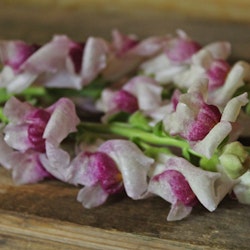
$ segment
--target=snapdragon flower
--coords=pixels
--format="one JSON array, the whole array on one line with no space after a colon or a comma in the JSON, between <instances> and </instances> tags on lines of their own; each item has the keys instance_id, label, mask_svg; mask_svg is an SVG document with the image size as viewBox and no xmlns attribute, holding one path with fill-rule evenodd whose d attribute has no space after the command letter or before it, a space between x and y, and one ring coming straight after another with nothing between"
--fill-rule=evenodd
<instances>
[{"instance_id":1,"label":"snapdragon flower","mask_svg":"<svg viewBox=\"0 0 250 250\"><path fill-rule=\"evenodd\" d=\"M220 202L232 189L235 182L230 179L223 173L206 171L196 167L186 160L180 157L166 156L162 155L156 163L156 167L149 184L149 192L156 194L172 204L167 220L171 221L176 220L181 220L190 214L193 206L197 203L197 200L206 208L210 211L214 211Z\"/></svg>"},{"instance_id":2,"label":"snapdragon flower","mask_svg":"<svg viewBox=\"0 0 250 250\"><path fill-rule=\"evenodd\" d=\"M142 151L133 143L129 141L115 139L117 140L109 140L100 145L96 152L82 152L78 154L76 158L73 159L68 169L68 182L77 185L82 185L84 186L79 192L77 197L78 201L82 203L84 207L89 208L98 206L104 203L110 194L120 193L124 188L126 193L131 199L143 199L147 194L147 175L150 167L154 160L144 155Z\"/></svg>"},{"instance_id":3,"label":"snapdragon flower","mask_svg":"<svg viewBox=\"0 0 250 250\"><path fill-rule=\"evenodd\" d=\"M222 86L225 82L227 76L231 68L229 64L226 60L229 56L231 50L230 44L226 42L216 42L205 46L196 53L193 54L191 58L187 69L174 77L173 81L177 87L186 89L190 88L193 84L197 82L201 79L207 79L209 91L211 92Z\"/></svg>"},{"instance_id":4,"label":"snapdragon flower","mask_svg":"<svg viewBox=\"0 0 250 250\"><path fill-rule=\"evenodd\" d=\"M50 149L51 147L56 148L59 152L60 143L67 137L69 133L76 131L76 125L80 122L75 112L74 104L68 99L62 98L48 108L43 109L37 108L26 102L22 102L13 96L6 104L4 108L4 113L10 122L3 128L4 140L1 140L1 147L6 150L1 151L2 154L8 153L8 159L10 159L10 166L6 166L12 170L15 182L18 183L31 183L39 181L47 177L51 177L52 173L49 172L41 161L42 155L48 154L49 159L57 159L58 155L53 155ZM3 159L7 158L3 155Z\"/></svg>"},{"instance_id":5,"label":"snapdragon flower","mask_svg":"<svg viewBox=\"0 0 250 250\"><path fill-rule=\"evenodd\" d=\"M162 101L161 93L163 88L157 84L155 80L149 77L141 76L136 76L127 82L118 90L113 90L109 88L103 90L100 98L97 102L97 108L102 111L109 115L117 112L122 111L130 113L133 113L138 110L149 110L154 109L160 106Z\"/></svg>"},{"instance_id":6,"label":"snapdragon flower","mask_svg":"<svg viewBox=\"0 0 250 250\"><path fill-rule=\"evenodd\" d=\"M102 72L102 76L106 79L110 81L116 81L129 73L135 71L140 64L145 60L155 55L163 48L165 44L169 37L162 36L164 37L151 37L141 40L140 40L134 35L126 35L120 32L120 31L116 29L112 31L112 40L109 46L109 53L107 59L107 66Z\"/></svg>"},{"instance_id":7,"label":"snapdragon flower","mask_svg":"<svg viewBox=\"0 0 250 250\"><path fill-rule=\"evenodd\" d=\"M226 61L231 51L231 45L227 42L215 42L202 47L192 40L182 31L177 31L177 38L172 38L166 47L166 51L145 62L140 66L143 72L147 75L152 75L160 84L168 84L173 83L180 88L189 88L193 83L198 81L202 78L208 79L210 90L217 88L223 84L230 69L229 65Z\"/></svg>"},{"instance_id":8,"label":"snapdragon flower","mask_svg":"<svg viewBox=\"0 0 250 250\"><path fill-rule=\"evenodd\" d=\"M70 184L84 186L78 191L77 200L86 208L91 208L102 205L110 195L119 193L124 190L129 197L136 200L145 198L147 195L147 188L148 184L147 179L148 171L154 160L144 155L142 151L133 143L129 141L116 139L114 140L109 140L101 144L94 152L88 151L79 152L75 157L71 158L67 152L50 144L47 148L46 154L41 155L40 159L45 169L55 177L60 180Z\"/></svg>"},{"instance_id":9,"label":"snapdragon flower","mask_svg":"<svg viewBox=\"0 0 250 250\"><path fill-rule=\"evenodd\" d=\"M177 30L177 37L169 37L168 41L166 42L165 46L161 52L154 57L144 62L140 66L141 70L147 75L153 75L156 80L161 83L170 83L173 79L174 76L186 70L190 62L192 55L196 53L201 47L200 45L188 37L186 33L181 30Z\"/></svg>"},{"instance_id":10,"label":"snapdragon flower","mask_svg":"<svg viewBox=\"0 0 250 250\"><path fill-rule=\"evenodd\" d=\"M0 76L0 87L6 87L9 92L18 93L25 89L35 82L44 86L51 87L71 88L80 89L94 79L106 65L106 54L108 49L106 43L103 39L90 37L87 40L85 44L78 43L70 39L64 35L56 35L51 41L35 50L33 47L19 41L14 42L3 41L0 45L0 58L4 65L5 65Z\"/></svg>"},{"instance_id":11,"label":"snapdragon flower","mask_svg":"<svg viewBox=\"0 0 250 250\"><path fill-rule=\"evenodd\" d=\"M197 152L204 155L209 158L212 156L216 149L220 144L233 130L232 124L236 122L242 106L246 105L248 102L247 93L232 98L226 105L221 112L218 106L212 104L208 104L206 100L207 94L207 84L201 82L198 86L194 86L189 89L187 93L181 94L177 97L178 101L174 106L176 106L175 110L166 114L163 120L165 130L172 135L179 135L188 140L192 148Z\"/></svg>"}]
</instances>

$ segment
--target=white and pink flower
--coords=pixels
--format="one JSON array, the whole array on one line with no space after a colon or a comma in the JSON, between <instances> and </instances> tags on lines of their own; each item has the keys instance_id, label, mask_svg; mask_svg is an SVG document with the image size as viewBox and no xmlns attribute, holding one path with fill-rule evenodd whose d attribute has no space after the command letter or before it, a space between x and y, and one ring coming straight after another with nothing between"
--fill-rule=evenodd
<instances>
[{"instance_id":1,"label":"white and pink flower","mask_svg":"<svg viewBox=\"0 0 250 250\"><path fill-rule=\"evenodd\" d=\"M195 166L183 158L177 157L162 156L160 160L156 162L156 168L150 181L149 186L149 192L150 192L161 197L172 204L167 219L170 221L183 219L191 213L192 209L197 203L198 201L206 208L210 211L214 211L220 202L232 189L235 182L231 180L223 173L206 171Z\"/></svg>"},{"instance_id":2,"label":"white and pink flower","mask_svg":"<svg viewBox=\"0 0 250 250\"><path fill-rule=\"evenodd\" d=\"M0 87L6 87L9 92L18 93L20 92L35 82L48 87L74 88L79 89L94 79L106 65L106 54L108 50L107 44L103 39L91 37L87 39L86 44L78 43L63 35L57 35L48 43L40 47L32 46L20 41L2 41L0 44L0 58L4 65L5 65L0 76Z\"/></svg>"},{"instance_id":3,"label":"white and pink flower","mask_svg":"<svg viewBox=\"0 0 250 250\"><path fill-rule=\"evenodd\" d=\"M102 72L102 76L106 79L111 81L115 81L132 72L136 70L141 63L145 60L153 56L160 52L163 48L169 37L150 37L143 40L139 40L135 35L126 35L120 32L119 30L115 29L112 33L112 40L109 47L110 48L107 60L107 66Z\"/></svg>"},{"instance_id":4,"label":"white and pink flower","mask_svg":"<svg viewBox=\"0 0 250 250\"><path fill-rule=\"evenodd\" d=\"M100 99L97 103L97 108L104 112L108 115L121 111L132 113L138 110L144 110L142 111L154 109L160 106L162 101L161 92L162 94L162 87L157 84L155 80L149 77L142 76L138 76L131 79L126 83L119 90L105 89L103 90Z\"/></svg>"},{"instance_id":5,"label":"white and pink flower","mask_svg":"<svg viewBox=\"0 0 250 250\"><path fill-rule=\"evenodd\" d=\"M213 90L223 85L230 69L229 65L226 61L231 51L231 45L227 42L215 42L202 47L197 43L189 38L183 31L177 31L177 37L170 39L165 48L165 53L162 53L151 59L145 62L141 66L141 68L145 74L154 76L154 77L159 83L164 84L174 83L178 87L188 89L193 83L198 81L203 78L208 80L209 89Z\"/></svg>"},{"instance_id":6,"label":"white and pink flower","mask_svg":"<svg viewBox=\"0 0 250 250\"><path fill-rule=\"evenodd\" d=\"M80 122L75 112L74 104L68 99L64 98L60 99L51 106L45 109L36 108L26 102L21 102L13 96L6 104L4 108L4 114L9 119L9 123L5 127L3 131L4 136L4 140L1 140L1 146L4 150L1 153L6 155L1 156L5 164L7 156L11 163L8 163L7 168L12 170L16 183L27 183L39 181L46 177L55 176L41 161L41 157L46 154L48 158L50 158L52 163L58 163L54 160L61 156L57 153L60 151L60 143L67 137L69 133L76 131L76 125ZM56 149L54 153L51 148Z\"/></svg>"},{"instance_id":7,"label":"white and pink flower","mask_svg":"<svg viewBox=\"0 0 250 250\"><path fill-rule=\"evenodd\" d=\"M68 170L68 175L69 177L68 182L78 185L82 185L84 186L79 192L77 197L78 201L82 203L84 207L89 208L101 205L105 202L109 195L121 192L123 188L128 196L133 199L143 199L147 194L147 189L148 185L147 178L149 169L155 160L145 156L139 148L132 142L125 140L108 140L100 146L96 152L81 152L72 162Z\"/></svg>"},{"instance_id":8,"label":"white and pink flower","mask_svg":"<svg viewBox=\"0 0 250 250\"><path fill-rule=\"evenodd\" d=\"M165 130L172 135L179 135L188 140L192 148L196 151L210 158L220 144L230 133L234 129L232 124L236 122L242 106L246 105L248 103L247 92L241 95L233 98L226 104L222 111L215 105L206 103L207 91L205 85L201 84L198 89L194 87L189 89L188 93L178 95L178 102L176 105L176 99L174 105L177 108L173 111L166 114L163 121Z\"/></svg>"}]
</instances>

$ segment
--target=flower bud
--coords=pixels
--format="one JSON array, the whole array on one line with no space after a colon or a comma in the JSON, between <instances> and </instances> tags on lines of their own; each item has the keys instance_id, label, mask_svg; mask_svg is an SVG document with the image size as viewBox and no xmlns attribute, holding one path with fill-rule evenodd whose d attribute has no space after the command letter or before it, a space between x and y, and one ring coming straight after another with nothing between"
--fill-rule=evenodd
<instances>
[{"instance_id":1,"label":"flower bud","mask_svg":"<svg viewBox=\"0 0 250 250\"><path fill-rule=\"evenodd\" d=\"M249 168L250 164L250 158L248 154L245 150L243 146L240 142L236 141L226 145L223 149L221 156L219 158L220 162L224 168L224 169L228 176L232 178L233 179L235 179L239 177L245 173Z\"/></svg>"}]
</instances>

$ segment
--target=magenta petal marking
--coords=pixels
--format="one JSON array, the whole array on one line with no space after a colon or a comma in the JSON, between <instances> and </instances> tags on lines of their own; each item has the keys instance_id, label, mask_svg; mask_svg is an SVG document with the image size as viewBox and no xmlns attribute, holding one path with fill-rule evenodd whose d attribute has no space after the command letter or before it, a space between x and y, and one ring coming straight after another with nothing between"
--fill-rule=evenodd
<instances>
[{"instance_id":1,"label":"magenta petal marking","mask_svg":"<svg viewBox=\"0 0 250 250\"><path fill-rule=\"evenodd\" d=\"M50 115L47 111L40 109L39 109L35 111L29 118L30 123L28 127L28 138L30 142L33 146L33 150L34 149L40 152L45 152L45 139L43 138L43 134L48 121L50 117Z\"/></svg>"},{"instance_id":2,"label":"magenta petal marking","mask_svg":"<svg viewBox=\"0 0 250 250\"><path fill-rule=\"evenodd\" d=\"M75 71L77 74L80 73L82 66L83 52L84 48L84 44L78 43L72 43L72 45L69 51L69 55L74 65Z\"/></svg>"},{"instance_id":3,"label":"magenta petal marking","mask_svg":"<svg viewBox=\"0 0 250 250\"><path fill-rule=\"evenodd\" d=\"M10 42L8 47L6 48L10 50L9 53L9 55L4 59L3 63L6 65L10 66L12 69L17 71L24 62L40 47L36 45L29 45L21 41L18 41L14 43Z\"/></svg>"},{"instance_id":4,"label":"magenta petal marking","mask_svg":"<svg viewBox=\"0 0 250 250\"><path fill-rule=\"evenodd\" d=\"M201 108L198 114L196 122L195 120L190 127L188 136L188 140L193 141L195 141L202 140L216 124L220 121L221 117L221 113L217 107L213 105L209 105L204 103Z\"/></svg>"},{"instance_id":5,"label":"magenta petal marking","mask_svg":"<svg viewBox=\"0 0 250 250\"><path fill-rule=\"evenodd\" d=\"M214 61L213 61L210 67L207 72L208 77L209 81L209 88L210 90L221 86L223 85L228 74L230 70L230 66L226 61L222 60L216 60Z\"/></svg>"},{"instance_id":6,"label":"magenta petal marking","mask_svg":"<svg viewBox=\"0 0 250 250\"><path fill-rule=\"evenodd\" d=\"M101 152L89 153L86 152L85 155L90 157L90 163L89 167L92 172L92 173L98 181L103 189L109 194L112 194L117 193L121 191L123 187L121 174L112 158L110 157L105 153Z\"/></svg>"},{"instance_id":7,"label":"magenta petal marking","mask_svg":"<svg viewBox=\"0 0 250 250\"><path fill-rule=\"evenodd\" d=\"M97 176L103 189L108 193L111 194L119 192L121 189L121 181L122 179L121 174L116 166L116 165L112 158L110 157L106 154L101 152L96 152L98 153L95 153L96 158L95 159L98 167Z\"/></svg>"},{"instance_id":8,"label":"magenta petal marking","mask_svg":"<svg viewBox=\"0 0 250 250\"><path fill-rule=\"evenodd\" d=\"M116 104L118 109L125 112L132 113L139 109L138 105L138 102L136 97L127 91L125 90L121 90L117 92L114 97L114 101Z\"/></svg>"},{"instance_id":9,"label":"magenta petal marking","mask_svg":"<svg viewBox=\"0 0 250 250\"><path fill-rule=\"evenodd\" d=\"M179 172L175 170L167 170L160 174L155 176L154 179L156 181L167 181L169 184L173 193L177 199L177 200L181 201L184 205L188 206L192 206L196 205L198 201L194 193L190 187L184 176Z\"/></svg>"},{"instance_id":10,"label":"magenta petal marking","mask_svg":"<svg viewBox=\"0 0 250 250\"><path fill-rule=\"evenodd\" d=\"M173 46L173 47L168 48L165 52L168 58L174 62L182 62L188 59L202 47L197 43L193 41L184 39L178 39Z\"/></svg>"},{"instance_id":11,"label":"magenta petal marking","mask_svg":"<svg viewBox=\"0 0 250 250\"><path fill-rule=\"evenodd\" d=\"M114 30L112 34L113 38L113 44L116 50L116 52L117 56L121 56L125 54L128 51L137 45L139 42L137 39L131 36L128 36L121 33L117 30Z\"/></svg>"},{"instance_id":12,"label":"magenta petal marking","mask_svg":"<svg viewBox=\"0 0 250 250\"><path fill-rule=\"evenodd\" d=\"M181 92L177 89L176 89L173 94L171 98L171 102L173 107L173 110L176 111L177 106L179 102L179 98L181 94Z\"/></svg>"}]
</instances>

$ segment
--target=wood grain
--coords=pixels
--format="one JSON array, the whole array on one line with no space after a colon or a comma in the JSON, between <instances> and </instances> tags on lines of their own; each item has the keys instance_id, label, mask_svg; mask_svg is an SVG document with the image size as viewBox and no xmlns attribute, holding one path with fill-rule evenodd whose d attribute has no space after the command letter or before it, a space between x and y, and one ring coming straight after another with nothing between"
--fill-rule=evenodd
<instances>
[{"instance_id":1,"label":"wood grain","mask_svg":"<svg viewBox=\"0 0 250 250\"><path fill-rule=\"evenodd\" d=\"M31 5L19 4L13 5L3 4L1 0L0 5L0 39L21 39L29 42L42 43L48 42L54 34L66 34L75 40L82 41L91 36L99 36L110 39L111 30L118 27L122 32L135 34L142 38L155 35L163 35L169 33L173 33L178 29L183 29L193 38L202 44L206 44L214 41L225 40L231 42L232 46L232 60L234 61L239 59L250 60L250 22L235 22L231 20L224 21L210 20L187 16L179 12L166 11L153 9L149 10L145 10L140 8L128 11L125 9L114 10L110 9L76 8L71 8L43 7Z\"/></svg>"},{"instance_id":2,"label":"wood grain","mask_svg":"<svg viewBox=\"0 0 250 250\"><path fill-rule=\"evenodd\" d=\"M248 236L250 228L249 219L250 221L249 207L239 204L235 200L226 199L215 212L211 213L200 206L195 208L191 215L185 220L178 222L166 222L166 216L169 210L169 204L157 197L141 201L134 201L125 197L113 197L104 205L93 210L84 209L76 200L77 188L54 181L49 181L33 185L13 186L8 172L1 168L0 197L0 234L2 238L0 245L3 249L11 249L11 245L24 245L22 249L42 249L54 249L58 246L68 244L75 250L79 246L84 246L88 249L226 249L249 249L250 240ZM47 248L43 248L47 241Z\"/></svg>"},{"instance_id":3,"label":"wood grain","mask_svg":"<svg viewBox=\"0 0 250 250\"><path fill-rule=\"evenodd\" d=\"M141 201L133 201L124 195L111 197L106 204L98 208L90 210L84 209L76 200L78 188L55 181L47 181L32 185L16 186L12 183L10 173L0 167L0 249L33 249L63 249L168 249L218 249L222 250L249 249L250 243L249 233L250 229L250 208L228 198L223 201L215 212L211 213L201 206L196 207L188 218L179 222L167 222L166 217L170 208L169 204L157 197ZM184 29L192 37L204 44L218 40L226 40L232 43L233 52L231 58L232 62L239 59L250 60L250 23L228 22L191 18L178 14L156 10L148 11L139 10L130 12L123 11L84 9L80 8L76 9L48 8L22 4L10 5L0 2L0 39L22 39L30 42L43 43L49 40L54 34L63 33L77 40L82 40L91 35L109 38L111 29L118 28L127 33L134 33L142 37L172 33L178 28Z\"/></svg>"},{"instance_id":4,"label":"wood grain","mask_svg":"<svg viewBox=\"0 0 250 250\"><path fill-rule=\"evenodd\" d=\"M159 11L180 13L186 16L196 17L201 18L221 20L228 20L249 22L250 20L249 11L250 13L250 2L246 0L206 0L206 2L198 0L173 1L171 0L121 0L117 1L109 0L61 0L57 1L49 0L1 0L4 2L14 4L25 4L36 5L44 7L69 8L82 8L95 9L105 11L117 11L124 10L128 12L141 10L146 11Z\"/></svg>"}]
</instances>

